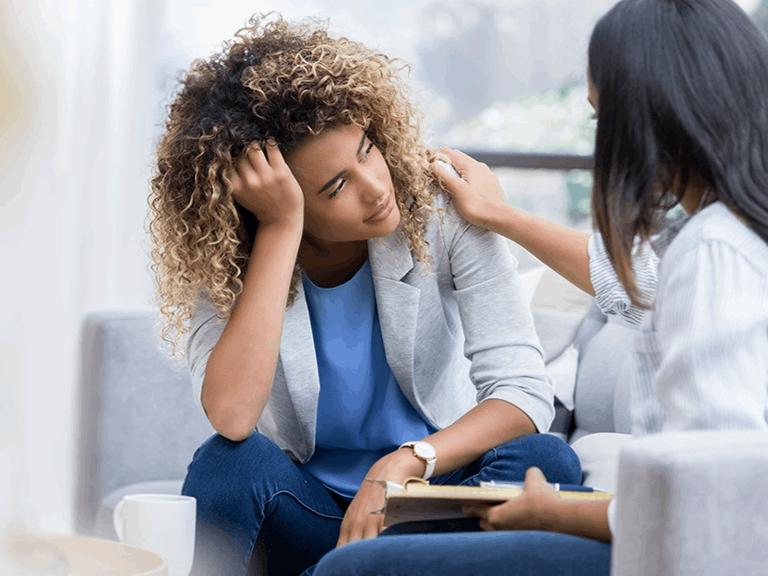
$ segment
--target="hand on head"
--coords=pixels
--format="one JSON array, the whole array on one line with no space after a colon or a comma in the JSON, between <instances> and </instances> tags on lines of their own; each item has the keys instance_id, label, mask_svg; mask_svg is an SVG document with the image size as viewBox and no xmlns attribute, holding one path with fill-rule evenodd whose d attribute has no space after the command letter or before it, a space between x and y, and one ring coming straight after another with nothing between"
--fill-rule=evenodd
<instances>
[{"instance_id":1,"label":"hand on head","mask_svg":"<svg viewBox=\"0 0 768 576\"><path fill-rule=\"evenodd\" d=\"M450 194L457 208L467 221L473 224L483 227L488 227L489 222L498 214L499 209L507 204L497 178L486 165L457 150L443 148L438 151L447 157L461 177L459 178L451 174L434 159L431 165L432 171Z\"/></svg>"},{"instance_id":2,"label":"hand on head","mask_svg":"<svg viewBox=\"0 0 768 576\"><path fill-rule=\"evenodd\" d=\"M301 189L286 163L279 149L273 142L264 143L263 149L254 144L249 145L245 153L236 161L236 168L231 177L233 198L242 206L252 213L263 224L291 222L303 217L304 197Z\"/></svg>"}]
</instances>

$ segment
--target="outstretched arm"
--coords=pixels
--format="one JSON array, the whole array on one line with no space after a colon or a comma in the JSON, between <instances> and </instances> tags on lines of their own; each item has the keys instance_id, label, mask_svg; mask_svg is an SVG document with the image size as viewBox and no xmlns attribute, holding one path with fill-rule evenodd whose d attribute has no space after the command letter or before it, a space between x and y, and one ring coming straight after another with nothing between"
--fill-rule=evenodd
<instances>
[{"instance_id":1,"label":"outstretched arm","mask_svg":"<svg viewBox=\"0 0 768 576\"><path fill-rule=\"evenodd\" d=\"M610 543L612 538L608 521L608 511L609 501L579 502L563 500L554 489L546 483L545 477L538 468L531 468L527 471L524 489L521 495L495 506L468 506L463 510L468 516L480 519L480 527L487 531L512 530L531 530L555 532L583 537Z\"/></svg>"},{"instance_id":2,"label":"outstretched arm","mask_svg":"<svg viewBox=\"0 0 768 576\"><path fill-rule=\"evenodd\" d=\"M548 266L588 294L595 295L590 276L588 247L589 235L535 216L507 204L496 177L486 165L478 162L460 151L449 149L442 149L462 178L453 176L437 163L432 163L432 170L452 197L457 208L469 222L504 236L523 247Z\"/></svg>"}]
</instances>

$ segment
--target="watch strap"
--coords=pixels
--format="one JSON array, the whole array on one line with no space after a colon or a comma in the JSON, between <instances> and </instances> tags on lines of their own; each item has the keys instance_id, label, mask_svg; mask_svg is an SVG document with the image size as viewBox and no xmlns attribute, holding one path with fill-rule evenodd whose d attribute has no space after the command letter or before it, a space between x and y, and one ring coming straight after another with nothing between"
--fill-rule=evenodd
<instances>
[{"instance_id":1,"label":"watch strap","mask_svg":"<svg viewBox=\"0 0 768 576\"><path fill-rule=\"evenodd\" d=\"M423 480L428 480L432 475L434 471L436 463L436 457L434 457L427 459L417 454L414 448L417 443L430 444L424 441L410 441L402 444L400 448L410 447L413 451L414 456L425 462L426 468L423 476L422 477ZM434 446L433 449L434 452Z\"/></svg>"}]
</instances>

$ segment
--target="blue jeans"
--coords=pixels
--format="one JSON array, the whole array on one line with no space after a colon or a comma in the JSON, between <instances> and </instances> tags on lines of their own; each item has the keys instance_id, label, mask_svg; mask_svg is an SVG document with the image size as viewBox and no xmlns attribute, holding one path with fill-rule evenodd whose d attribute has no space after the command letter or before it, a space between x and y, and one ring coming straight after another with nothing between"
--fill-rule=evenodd
<instances>
[{"instance_id":1,"label":"blue jeans","mask_svg":"<svg viewBox=\"0 0 768 576\"><path fill-rule=\"evenodd\" d=\"M492 576L608 576L610 572L610 544L568 535L544 532L503 531L499 532L486 532L384 536L345 545L328 553L314 569L313 576L455 576Z\"/></svg>"},{"instance_id":2,"label":"blue jeans","mask_svg":"<svg viewBox=\"0 0 768 576\"><path fill-rule=\"evenodd\" d=\"M299 574L316 563L336 545L341 524L348 502L330 492L316 479L302 470L268 438L256 432L243 442L234 442L215 434L197 450L189 467L182 493L197 498L197 532L193 575L207 576L214 575L243 576L255 550L262 551L268 574ZM516 439L491 450L471 464L453 472L430 479L432 484L476 485L481 481L521 481L529 467L537 465L551 482L581 483L581 468L577 456L566 443L551 435L534 434ZM465 525L429 527L433 530L478 529L472 520Z\"/></svg>"}]
</instances>

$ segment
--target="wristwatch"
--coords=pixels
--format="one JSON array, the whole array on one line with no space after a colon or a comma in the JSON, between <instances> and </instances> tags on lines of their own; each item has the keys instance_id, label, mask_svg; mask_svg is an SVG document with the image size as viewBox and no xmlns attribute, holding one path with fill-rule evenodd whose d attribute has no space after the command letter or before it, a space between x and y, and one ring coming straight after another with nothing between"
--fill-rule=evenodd
<instances>
[{"instance_id":1,"label":"wristwatch","mask_svg":"<svg viewBox=\"0 0 768 576\"><path fill-rule=\"evenodd\" d=\"M414 456L426 462L426 468L422 478L425 480L429 479L434 471L436 462L436 452L434 447L426 441L410 441L401 445L400 448L408 447L412 448Z\"/></svg>"}]
</instances>

